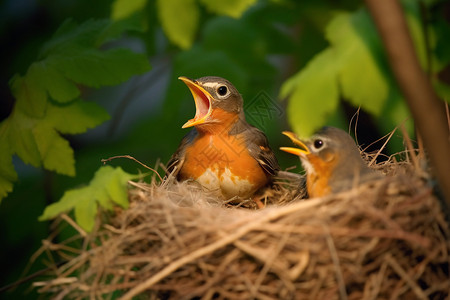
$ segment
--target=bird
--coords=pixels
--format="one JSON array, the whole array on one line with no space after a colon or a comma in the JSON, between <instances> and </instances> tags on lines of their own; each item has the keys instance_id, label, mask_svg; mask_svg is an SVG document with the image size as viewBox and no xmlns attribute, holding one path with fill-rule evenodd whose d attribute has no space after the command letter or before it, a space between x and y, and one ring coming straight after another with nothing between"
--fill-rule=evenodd
<instances>
[{"instance_id":1,"label":"bird","mask_svg":"<svg viewBox=\"0 0 450 300\"><path fill-rule=\"evenodd\" d=\"M281 132L291 139L293 143L301 148L285 147L280 147L280 150L299 156L306 173L306 184L307 192L310 198L320 197L348 190L355 186L355 184L362 183L377 179L382 178L382 174L368 167L362 158L359 149L351 136L343 130L333 127L323 127L309 139L305 140L299 139L293 132L287 131Z\"/></svg>"},{"instance_id":2,"label":"bird","mask_svg":"<svg viewBox=\"0 0 450 300\"><path fill-rule=\"evenodd\" d=\"M243 198L251 198L262 188L269 185L280 168L277 159L269 145L267 137L263 132L246 121L243 108L243 99L241 95L231 82L221 77L211 76L202 77L195 80L180 75L179 79L187 85L194 99L196 110L195 116L184 124L182 128L194 127L185 136L167 164L167 173L175 176L178 181L193 180L197 182L207 190L216 192L219 196L230 199L236 196Z\"/></svg>"}]
</instances>

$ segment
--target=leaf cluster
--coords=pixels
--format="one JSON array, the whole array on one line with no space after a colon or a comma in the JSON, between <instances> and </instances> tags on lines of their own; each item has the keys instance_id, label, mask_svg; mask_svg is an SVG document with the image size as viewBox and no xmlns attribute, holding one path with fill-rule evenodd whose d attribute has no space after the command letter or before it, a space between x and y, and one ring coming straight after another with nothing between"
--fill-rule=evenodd
<instances>
[{"instance_id":1,"label":"leaf cluster","mask_svg":"<svg viewBox=\"0 0 450 300\"><path fill-rule=\"evenodd\" d=\"M102 123L109 118L108 112L95 103L81 100L82 87L97 87L105 85L114 85L124 81L134 75L148 71L150 67L146 57L124 48L108 48L107 43L129 28L129 23L114 23L108 20L91 20L79 25L68 19L57 31L54 35L41 49L36 62L32 63L24 75L15 74L9 84L16 101L11 115L0 124L0 199L13 189L13 182L18 178L12 162L12 156L16 155L25 163L69 176L75 176L75 163L73 150L62 134L79 134Z\"/></svg>"}]
</instances>

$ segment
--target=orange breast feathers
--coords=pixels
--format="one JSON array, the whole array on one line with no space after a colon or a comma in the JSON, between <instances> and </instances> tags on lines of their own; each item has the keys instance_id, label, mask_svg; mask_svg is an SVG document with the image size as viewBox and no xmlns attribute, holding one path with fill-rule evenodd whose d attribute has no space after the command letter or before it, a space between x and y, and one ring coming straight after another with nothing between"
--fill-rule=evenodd
<instances>
[{"instance_id":1,"label":"orange breast feathers","mask_svg":"<svg viewBox=\"0 0 450 300\"><path fill-rule=\"evenodd\" d=\"M268 181L268 177L255 159L251 157L246 147L246 143L242 135L236 135L232 136L227 134L214 135L208 134L204 134L199 136L194 140L192 145L187 149L184 164L180 171L182 179L190 178L197 179L208 171L216 172L219 178L228 170L232 175L237 177L242 180L247 180L254 185L259 186L265 185Z\"/></svg>"},{"instance_id":2,"label":"orange breast feathers","mask_svg":"<svg viewBox=\"0 0 450 300\"><path fill-rule=\"evenodd\" d=\"M327 195L332 192L331 182L330 181L331 175L336 163L336 160L328 162L324 162L322 159L315 155L309 155L308 160L314 170L307 172L307 189L309 197L319 197Z\"/></svg>"}]
</instances>

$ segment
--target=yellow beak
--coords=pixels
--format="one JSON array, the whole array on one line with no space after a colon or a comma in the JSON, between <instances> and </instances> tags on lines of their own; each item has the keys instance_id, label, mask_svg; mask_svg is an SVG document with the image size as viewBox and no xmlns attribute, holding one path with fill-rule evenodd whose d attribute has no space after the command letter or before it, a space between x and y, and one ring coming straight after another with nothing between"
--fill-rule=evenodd
<instances>
[{"instance_id":1,"label":"yellow beak","mask_svg":"<svg viewBox=\"0 0 450 300\"><path fill-rule=\"evenodd\" d=\"M211 115L212 111L212 105L213 97L200 85L196 82L184 76L180 76L178 79L182 80L188 87L191 92L195 102L196 109L196 113L193 119L191 119L182 126L182 128L185 128L194 126L199 125L205 122L207 118Z\"/></svg>"},{"instance_id":2,"label":"yellow beak","mask_svg":"<svg viewBox=\"0 0 450 300\"><path fill-rule=\"evenodd\" d=\"M310 154L310 152L307 146L292 132L286 131L281 132L292 140L291 141L295 144L301 148L285 147L280 147L280 150L299 156L305 156L309 154Z\"/></svg>"}]
</instances>

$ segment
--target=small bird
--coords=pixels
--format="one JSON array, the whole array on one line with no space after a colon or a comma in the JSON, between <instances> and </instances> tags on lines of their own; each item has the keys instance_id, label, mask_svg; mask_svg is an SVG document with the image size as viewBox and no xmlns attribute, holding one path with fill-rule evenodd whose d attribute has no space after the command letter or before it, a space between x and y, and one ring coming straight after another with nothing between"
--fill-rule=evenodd
<instances>
[{"instance_id":1,"label":"small bird","mask_svg":"<svg viewBox=\"0 0 450 300\"><path fill-rule=\"evenodd\" d=\"M305 141L300 140L294 133L284 130L283 134L290 138L300 148L282 147L280 149L286 152L299 156L306 173L306 184L309 197L321 197L333 193L337 193L352 188L355 184L377 179L383 177L380 173L368 167L361 157L359 150L351 136L344 131L340 129L332 127L324 127L309 139Z\"/></svg>"},{"instance_id":2,"label":"small bird","mask_svg":"<svg viewBox=\"0 0 450 300\"><path fill-rule=\"evenodd\" d=\"M237 196L244 198L252 197L259 189L269 184L279 170L278 162L268 143L267 138L264 133L246 122L243 109L243 100L237 89L227 80L219 77L209 76L193 80L183 76L179 77L189 88L195 101L196 111L195 117L184 124L182 128L194 127L182 140L178 148L169 161L167 167L167 172L176 176L179 181L193 179L209 190L216 191L227 199Z\"/></svg>"}]
</instances>

